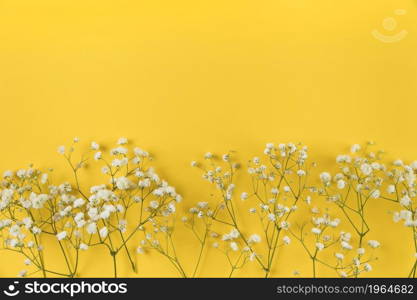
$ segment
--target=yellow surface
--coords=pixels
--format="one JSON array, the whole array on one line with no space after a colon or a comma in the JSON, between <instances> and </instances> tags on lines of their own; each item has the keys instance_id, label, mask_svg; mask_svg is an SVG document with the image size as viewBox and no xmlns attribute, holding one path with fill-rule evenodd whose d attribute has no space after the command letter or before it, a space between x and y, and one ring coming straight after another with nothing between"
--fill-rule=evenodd
<instances>
[{"instance_id":1,"label":"yellow surface","mask_svg":"<svg viewBox=\"0 0 417 300\"><path fill-rule=\"evenodd\" d=\"M417 22L417 1L405 0L337 0L206 1L44 0L31 1L13 0L0 0L0 88L1 110L0 124L2 139L0 162L1 169L12 169L32 163L42 167L62 168L64 163L55 148L78 135L83 141L92 139L102 142L111 142L121 136L129 137L142 147L155 154L158 170L185 196L184 204L202 200L209 190L196 171L189 167L189 161L198 157L206 151L223 152L231 149L237 150L242 161L262 152L265 142L302 141L310 146L313 156L327 163L352 143L373 139L394 157L415 158L417 149L414 129L417 106ZM391 206L374 205L372 224L375 236L385 247L380 250L380 260L372 276L405 276L412 264L408 237L401 226L393 224L387 212ZM308 260L301 266L290 250L284 250L274 276L290 276L293 269L299 269L302 275L309 276L310 268ZM151 261L140 257L141 276L175 275L173 268L154 254ZM101 262L108 257L83 257L82 276L112 276L112 269ZM14 276L23 266L21 259L14 255L2 253L0 276ZM225 261L213 256L201 275L222 276L227 273ZM405 30L409 33L399 42L385 43L375 38L372 33L375 28L388 37ZM397 28L389 28L389 21L382 23L386 17L395 17ZM239 276L257 275L254 266ZM406 15L395 15L395 9L406 9ZM179 246L183 252L192 247L185 242Z\"/></svg>"}]
</instances>

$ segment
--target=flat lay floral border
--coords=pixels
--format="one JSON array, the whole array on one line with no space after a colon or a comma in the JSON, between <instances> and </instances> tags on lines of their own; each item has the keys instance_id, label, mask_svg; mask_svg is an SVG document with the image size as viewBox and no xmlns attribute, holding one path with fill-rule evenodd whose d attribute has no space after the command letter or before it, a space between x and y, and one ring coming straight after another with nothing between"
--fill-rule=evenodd
<instances>
[{"instance_id":1,"label":"flat lay floral border","mask_svg":"<svg viewBox=\"0 0 417 300\"><path fill-rule=\"evenodd\" d=\"M392 214L393 221L404 225L410 230L410 256L414 258L414 264L404 271L404 277L415 277L417 265L417 200L416 185L417 162L405 163L400 160L386 163L382 151L374 151L373 143L352 145L350 153L337 155L332 172L320 169L320 165L309 161L308 148L300 144L267 144L262 155L252 158L245 166L236 161L232 152L217 156L207 152L200 162L192 161L191 166L199 170L203 179L215 187L216 194L199 196L202 201L191 204L188 199L182 203L182 198L168 182L160 178L151 164L153 159L148 152L130 145L126 138L120 138L110 151L91 141L90 150L77 155L79 139L75 138L69 147L61 146L57 149L68 165L69 174L68 181L59 183L52 182L52 170L40 170L32 167L4 172L0 188L0 235L2 251L12 251L22 256L24 267L18 276L69 277L80 277L79 264L81 253L103 246L107 251L115 277L120 276L118 265L128 263L134 272L138 272L135 256L146 256L151 250L165 258L175 269L180 277L200 277L206 263L203 258L208 251L220 251L230 271L218 277L233 277L237 270L244 269L249 264L255 264L265 277L270 277L280 257L278 249L299 243L311 268L311 273L302 276L320 277L318 265L334 271L334 277L351 277L369 276L378 262L377 254L380 243L372 238L368 219L368 204L373 201L395 202L397 209ZM175 245L180 242L175 233L182 226L191 232L199 246L194 255L194 266L191 270L184 268L183 260ZM103 184L84 189L79 176L80 172L90 164L100 164L101 174L107 177ZM57 248L66 267L66 271L54 269L54 265L47 262L49 247ZM249 184L238 188L246 192L236 193L236 176L238 172L246 174ZM240 218L246 213L257 223L258 233L244 226ZM341 222L348 227L349 231L339 229ZM251 209L242 208L244 202L250 203ZM139 236L139 243L133 244ZM50 237L44 244L45 237Z\"/></svg>"}]
</instances>

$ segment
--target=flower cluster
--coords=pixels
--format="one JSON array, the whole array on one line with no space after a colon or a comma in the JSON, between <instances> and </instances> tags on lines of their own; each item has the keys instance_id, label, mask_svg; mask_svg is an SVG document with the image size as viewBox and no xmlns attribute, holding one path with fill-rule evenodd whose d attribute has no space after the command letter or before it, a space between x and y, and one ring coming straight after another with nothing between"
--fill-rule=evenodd
<instances>
[{"instance_id":1,"label":"flower cluster","mask_svg":"<svg viewBox=\"0 0 417 300\"><path fill-rule=\"evenodd\" d=\"M270 275L277 255L278 248L290 243L290 239L286 233L291 225L290 216L297 211L297 203L302 200L306 201L310 199L309 193L316 191L308 183L310 171L314 164L307 164L308 153L307 147L291 143L275 145L269 142L264 149L263 158L255 157L249 161L247 172L250 178L250 189L236 195L236 185L234 181L235 174L240 165L233 161L232 153L227 153L218 158L210 152L205 155L206 164L192 162L192 166L201 168L203 172L203 178L214 184L219 192L215 205L209 216L210 222L219 223L231 227L231 231L223 234L222 241L227 244L221 247L218 242L214 243L215 248L220 248L226 256L231 268L230 277L237 268L242 268L247 261L255 261L264 272L266 277ZM256 204L249 209L249 214L258 219L259 233L246 232L238 217L238 208L242 201ZM234 261L230 254L235 253Z\"/></svg>"},{"instance_id":2,"label":"flower cluster","mask_svg":"<svg viewBox=\"0 0 417 300\"><path fill-rule=\"evenodd\" d=\"M236 159L234 151L218 156L208 151L201 162L192 161L191 166L201 170L202 178L212 186L208 196L199 195L199 201L193 205L185 204L185 213L177 207L182 200L176 189L158 175L151 165L152 157L148 152L131 146L127 138L120 138L110 150L92 141L85 152L80 152L79 138L75 138L70 146L58 146L58 152L68 165L72 175L63 182L55 183L53 169L43 171L30 166L24 169L4 172L0 185L0 236L3 250L21 254L25 266L19 276L52 276L71 277L80 276L80 256L99 247L107 250L115 278L122 259L129 263L134 272L138 272L136 256L145 257L150 250L160 255L183 277L195 277L203 272L206 253L214 251L223 257L229 272L225 276L231 277L249 265L256 266L265 277L276 274L281 248L298 247L304 251L306 260L311 262L311 274L302 275L320 276L322 270L333 270L335 276L348 277L367 276L377 265L377 249L381 246L373 234L369 217L369 204L375 201L390 203L395 206L392 216L395 222L402 224L411 231L410 256L414 262L408 276L415 277L417 270L417 162L406 163L399 159L387 164L382 151L373 151L373 143L352 146L349 153L338 155L334 167L320 173L316 163L310 161L308 148L301 144L266 144L262 154L251 159L243 167ZM185 232L175 233L183 228L187 229L198 245L194 254L187 253L187 259L196 263L188 271L176 246ZM51 254L62 258L66 269L57 268L48 259ZM88 184L84 179L85 175L100 181Z\"/></svg>"},{"instance_id":3,"label":"flower cluster","mask_svg":"<svg viewBox=\"0 0 417 300\"><path fill-rule=\"evenodd\" d=\"M34 266L34 272L42 272L45 277L47 273L71 277L77 276L80 251L85 251L97 246L107 248L113 261L114 275L117 276L117 255L124 250L135 272L136 268L129 245L138 232L146 233L150 226L153 231L163 228L176 212L176 205L183 198L165 181L160 179L156 172L149 164L151 157L147 152L137 148L129 152L127 139L120 138L115 148L111 149L107 155L101 150L98 143L92 141L90 150L78 160L74 159L75 147L79 140L77 138L69 148L62 146L57 149L68 163L73 173L75 185L66 182L56 186L50 182L48 174L34 169L20 170L15 173L8 171L3 175L0 212L5 218L0 221L2 234L5 249L21 253L27 263ZM59 246L67 266L67 272L53 270L46 265L41 241L45 235L53 235ZM95 161L102 164L101 171L108 179L102 184L92 186L86 191L80 186L79 173L87 164ZM152 244L156 244L157 240L152 240Z\"/></svg>"},{"instance_id":4,"label":"flower cluster","mask_svg":"<svg viewBox=\"0 0 417 300\"><path fill-rule=\"evenodd\" d=\"M407 164L400 159L397 159L390 164L387 168L383 191L381 198L396 204L396 208L393 214L393 221L397 223L402 223L405 227L409 229L412 238L410 246L412 248L410 256L414 259L414 262L408 276L415 278L417 269L417 180L417 161L414 161Z\"/></svg>"}]
</instances>

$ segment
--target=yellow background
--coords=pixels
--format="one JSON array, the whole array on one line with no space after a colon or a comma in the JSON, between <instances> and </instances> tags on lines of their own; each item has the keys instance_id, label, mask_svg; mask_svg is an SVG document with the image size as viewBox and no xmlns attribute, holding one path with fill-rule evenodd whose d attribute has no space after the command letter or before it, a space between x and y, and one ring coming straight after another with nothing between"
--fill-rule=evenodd
<instances>
[{"instance_id":1,"label":"yellow background","mask_svg":"<svg viewBox=\"0 0 417 300\"><path fill-rule=\"evenodd\" d=\"M65 165L55 148L78 135L82 140L113 141L120 136L127 136L144 148L155 154L158 170L184 195L185 204L203 200L201 193L209 191L197 172L189 167L189 162L207 151L222 152L233 149L244 160L261 153L265 142L301 141L309 145L314 157L328 163L352 143L373 139L394 157L416 158L417 144L414 128L417 111L417 21L417 1L405 0L259 0L255 1L235 0L188 1L64 0L0 0L0 68L1 134L0 165L3 170L34 163L38 166L59 168ZM413 262L408 236L400 225L394 225L386 211L391 207L374 205L372 227L376 238L385 246L380 252L380 261L372 275L405 276ZM302 275L309 276L310 266L297 265L297 257L284 249L275 276L290 276L293 269L300 269ZM152 261L140 258L141 276L174 275L173 269L155 256ZM1 253L0 276L14 276L23 266L21 259L10 254ZM113 275L97 256L88 262L84 257L83 275ZM409 36L397 43L382 43L370 34L375 28L386 34L394 34L404 28ZM221 276L226 273L225 261L216 260L206 266L202 276ZM389 16L395 17L399 26L392 32L385 31L380 23ZM395 16L394 9L407 9L407 15ZM253 267L250 273L238 273L241 276L256 274ZM183 251L191 247L185 243L179 246Z\"/></svg>"}]
</instances>

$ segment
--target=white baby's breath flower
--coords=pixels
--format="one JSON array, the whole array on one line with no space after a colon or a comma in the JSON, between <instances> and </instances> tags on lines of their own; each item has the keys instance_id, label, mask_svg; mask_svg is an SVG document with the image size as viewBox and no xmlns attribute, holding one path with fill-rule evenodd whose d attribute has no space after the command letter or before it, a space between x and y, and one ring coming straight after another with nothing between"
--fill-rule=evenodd
<instances>
[{"instance_id":1,"label":"white baby's breath flower","mask_svg":"<svg viewBox=\"0 0 417 300\"><path fill-rule=\"evenodd\" d=\"M289 245L291 243L291 239L287 236L284 236L283 238L283 242L285 245Z\"/></svg>"},{"instance_id":2,"label":"white baby's breath flower","mask_svg":"<svg viewBox=\"0 0 417 300\"><path fill-rule=\"evenodd\" d=\"M373 170L372 166L366 163L365 163L360 166L361 173L362 172L365 176L369 176L373 171Z\"/></svg>"},{"instance_id":3,"label":"white baby's breath flower","mask_svg":"<svg viewBox=\"0 0 417 300\"><path fill-rule=\"evenodd\" d=\"M107 237L108 233L108 229L107 227L103 227L99 230L99 234L102 239L105 239Z\"/></svg>"},{"instance_id":4,"label":"white baby's breath flower","mask_svg":"<svg viewBox=\"0 0 417 300\"><path fill-rule=\"evenodd\" d=\"M341 243L341 247L346 250L351 250L353 249L352 245L351 245L346 241L342 241Z\"/></svg>"},{"instance_id":5,"label":"white baby's breath flower","mask_svg":"<svg viewBox=\"0 0 417 300\"><path fill-rule=\"evenodd\" d=\"M205 159L209 159L213 158L213 154L211 152L207 152L204 156Z\"/></svg>"},{"instance_id":6,"label":"white baby's breath flower","mask_svg":"<svg viewBox=\"0 0 417 300\"><path fill-rule=\"evenodd\" d=\"M85 202L85 200L81 198L76 199L73 203L73 207L76 208L83 206Z\"/></svg>"},{"instance_id":7,"label":"white baby's breath flower","mask_svg":"<svg viewBox=\"0 0 417 300\"><path fill-rule=\"evenodd\" d=\"M361 146L359 144L355 144L353 145L352 145L351 149L351 153L356 153L360 151L361 150Z\"/></svg>"},{"instance_id":8,"label":"white baby's breath flower","mask_svg":"<svg viewBox=\"0 0 417 300\"><path fill-rule=\"evenodd\" d=\"M231 242L230 244L230 248L234 251L238 251L239 249L239 248L236 242Z\"/></svg>"},{"instance_id":9,"label":"white baby's breath flower","mask_svg":"<svg viewBox=\"0 0 417 300\"><path fill-rule=\"evenodd\" d=\"M321 229L315 227L311 229L312 233L317 235L321 234L322 230L321 232Z\"/></svg>"},{"instance_id":10,"label":"white baby's breath flower","mask_svg":"<svg viewBox=\"0 0 417 300\"><path fill-rule=\"evenodd\" d=\"M124 137L120 137L118 140L117 144L120 145L124 145L128 143L128 139Z\"/></svg>"},{"instance_id":11,"label":"white baby's breath flower","mask_svg":"<svg viewBox=\"0 0 417 300\"><path fill-rule=\"evenodd\" d=\"M377 248L381 245L380 244L378 241L374 240L370 240L369 239L368 244L371 248Z\"/></svg>"},{"instance_id":12,"label":"white baby's breath flower","mask_svg":"<svg viewBox=\"0 0 417 300\"><path fill-rule=\"evenodd\" d=\"M325 247L323 243L319 242L318 242L314 245L316 245L316 247L318 250L319 251L323 250Z\"/></svg>"},{"instance_id":13,"label":"white baby's breath flower","mask_svg":"<svg viewBox=\"0 0 417 300\"><path fill-rule=\"evenodd\" d=\"M247 192L243 192L240 197L242 199L240 200L244 200L248 199L248 193Z\"/></svg>"},{"instance_id":14,"label":"white baby's breath flower","mask_svg":"<svg viewBox=\"0 0 417 300\"><path fill-rule=\"evenodd\" d=\"M370 194L370 197L376 199L380 197L380 191L377 189L373 190Z\"/></svg>"},{"instance_id":15,"label":"white baby's breath flower","mask_svg":"<svg viewBox=\"0 0 417 300\"><path fill-rule=\"evenodd\" d=\"M40 180L41 184L46 184L48 181L48 175L47 173L43 173L41 176Z\"/></svg>"},{"instance_id":16,"label":"white baby's breath flower","mask_svg":"<svg viewBox=\"0 0 417 300\"><path fill-rule=\"evenodd\" d=\"M91 145L90 147L91 149L97 151L95 150L99 150L100 146L97 142L93 141L92 143L91 141Z\"/></svg>"},{"instance_id":17,"label":"white baby's breath flower","mask_svg":"<svg viewBox=\"0 0 417 300\"><path fill-rule=\"evenodd\" d=\"M23 270L19 271L19 277L26 277L27 273L27 270Z\"/></svg>"},{"instance_id":18,"label":"white baby's breath flower","mask_svg":"<svg viewBox=\"0 0 417 300\"><path fill-rule=\"evenodd\" d=\"M410 206L411 202L411 200L409 196L407 195L406 195L402 197L400 201L400 204L405 207L406 207Z\"/></svg>"},{"instance_id":19,"label":"white baby's breath flower","mask_svg":"<svg viewBox=\"0 0 417 300\"><path fill-rule=\"evenodd\" d=\"M342 179L341 179L337 181L337 188L340 189L344 189L346 185L346 182Z\"/></svg>"},{"instance_id":20,"label":"white baby's breath flower","mask_svg":"<svg viewBox=\"0 0 417 300\"><path fill-rule=\"evenodd\" d=\"M102 152L100 151L96 152L94 155L94 159L98 161L98 160L102 159Z\"/></svg>"},{"instance_id":21,"label":"white baby's breath flower","mask_svg":"<svg viewBox=\"0 0 417 300\"><path fill-rule=\"evenodd\" d=\"M91 222L93 223L89 223L86 228L86 229L89 234L93 234L97 233L97 226L95 222Z\"/></svg>"},{"instance_id":22,"label":"white baby's breath flower","mask_svg":"<svg viewBox=\"0 0 417 300\"><path fill-rule=\"evenodd\" d=\"M394 185L389 185L387 188L387 192L390 194L394 194L396 191L396 189Z\"/></svg>"},{"instance_id":23,"label":"white baby's breath flower","mask_svg":"<svg viewBox=\"0 0 417 300\"><path fill-rule=\"evenodd\" d=\"M64 155L66 150L65 146L59 146L57 151L58 151L59 154Z\"/></svg>"},{"instance_id":24,"label":"white baby's breath flower","mask_svg":"<svg viewBox=\"0 0 417 300\"><path fill-rule=\"evenodd\" d=\"M368 272L372 271L372 267L369 263L365 263L364 266L364 270Z\"/></svg>"},{"instance_id":25,"label":"white baby's breath flower","mask_svg":"<svg viewBox=\"0 0 417 300\"><path fill-rule=\"evenodd\" d=\"M249 243L259 243L261 242L261 238L258 234L254 234L250 236L248 240Z\"/></svg>"},{"instance_id":26,"label":"white baby's breath flower","mask_svg":"<svg viewBox=\"0 0 417 300\"><path fill-rule=\"evenodd\" d=\"M65 231L61 231L63 232L59 232L56 236L58 240L62 240L66 238L67 236L67 232Z\"/></svg>"},{"instance_id":27,"label":"white baby's breath flower","mask_svg":"<svg viewBox=\"0 0 417 300\"><path fill-rule=\"evenodd\" d=\"M323 183L325 183L325 184L330 182L331 181L331 177L330 173L326 172L323 172L320 174L320 178Z\"/></svg>"},{"instance_id":28,"label":"white baby's breath flower","mask_svg":"<svg viewBox=\"0 0 417 300\"><path fill-rule=\"evenodd\" d=\"M79 249L85 251L89 249L87 248L89 248L87 244L83 243L82 242L79 246Z\"/></svg>"}]
</instances>

